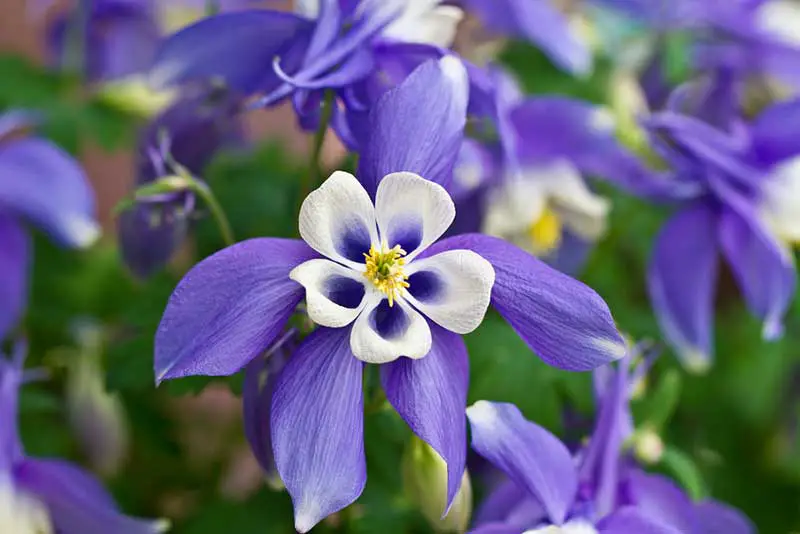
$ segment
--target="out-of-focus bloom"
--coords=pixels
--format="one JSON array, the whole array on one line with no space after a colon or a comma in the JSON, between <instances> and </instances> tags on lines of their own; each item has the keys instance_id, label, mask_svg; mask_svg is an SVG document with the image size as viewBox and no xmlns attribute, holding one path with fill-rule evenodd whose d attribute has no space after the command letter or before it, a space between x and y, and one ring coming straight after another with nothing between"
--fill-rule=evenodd
<instances>
[{"instance_id":1,"label":"out-of-focus bloom","mask_svg":"<svg viewBox=\"0 0 800 534\"><path fill-rule=\"evenodd\" d=\"M10 132L31 125L31 116L21 112L11 112L0 116L0 240L3 244L0 254L0 339L17 323L25 305L28 286L27 278L31 252L27 233L23 223L30 222L51 235L57 241L69 247L87 247L99 236L99 227L94 218L94 197L87 179L77 162L59 148L47 141L34 137L9 137Z\"/></svg>"},{"instance_id":2,"label":"out-of-focus bloom","mask_svg":"<svg viewBox=\"0 0 800 534\"><path fill-rule=\"evenodd\" d=\"M515 38L525 40L541 48L557 65L574 74L583 76L589 74L592 68L592 56L587 42L576 29L567 16L559 11L551 0L461 0L461 4L469 11L475 14L487 29L495 36Z\"/></svg>"},{"instance_id":3,"label":"out-of-focus bloom","mask_svg":"<svg viewBox=\"0 0 800 534\"><path fill-rule=\"evenodd\" d=\"M112 475L116 473L127 456L129 434L126 415L122 402L118 395L108 392L105 386L105 375L100 359L102 355L102 332L100 326L87 322L76 325L76 337L79 349L68 360L68 375L66 385L66 404L70 423L84 452L95 471L105 475Z\"/></svg>"},{"instance_id":4,"label":"out-of-focus bloom","mask_svg":"<svg viewBox=\"0 0 800 534\"><path fill-rule=\"evenodd\" d=\"M206 166L220 149L238 144L243 140L243 128L238 116L240 101L225 91L201 90L184 96L160 115L143 131L138 147L136 187L138 188L186 170L194 177L202 177ZM134 205L120 214L118 229L123 260L133 273L143 278L151 275L163 266L184 241L195 213L196 199L191 191L179 190L138 199ZM177 163L182 169L174 168Z\"/></svg>"},{"instance_id":5,"label":"out-of-focus bloom","mask_svg":"<svg viewBox=\"0 0 800 534\"><path fill-rule=\"evenodd\" d=\"M452 504L462 480L466 453L466 423L464 415L468 382L468 357L460 334L477 328L490 301L544 361L563 368L586 371L621 356L625 349L605 303L596 293L504 241L483 235L463 235L435 242L453 221L455 207L447 194L466 119L467 75L460 61L449 57L423 64L400 85L386 93L371 112L370 142L361 153L358 178L338 172L304 202L300 222L301 240L263 238L241 242L206 259L187 274L171 296L155 339L155 370L158 381L195 374L226 375L237 372L273 344L305 295L309 317L321 325L300 344L279 376L271 401L271 440L278 471L294 501L297 530L305 533L324 517L347 506L359 496L367 479L363 446L363 361L386 362L381 368L383 388L390 403L420 437L441 455L448 467L448 502Z\"/></svg>"},{"instance_id":6,"label":"out-of-focus bloom","mask_svg":"<svg viewBox=\"0 0 800 534\"><path fill-rule=\"evenodd\" d=\"M0 408L4 422L0 436L0 531L18 534L58 533L63 534L97 534L111 532L122 534L153 534L164 532L168 526L166 522L131 518L121 514L117 509L112 498L92 476L73 464L55 459L38 459L25 456L17 428L17 408L19 389L26 379L22 367L25 348L19 345L13 360L0 359Z\"/></svg>"},{"instance_id":7,"label":"out-of-focus bloom","mask_svg":"<svg viewBox=\"0 0 800 534\"><path fill-rule=\"evenodd\" d=\"M169 38L160 49L149 79L159 88L199 81L220 80L244 95L262 94L259 105L272 105L290 96L301 124L306 129L315 129L319 123L325 90L335 92L331 122L339 137L352 149L363 145L369 110L385 91L395 86L424 61L441 57L452 43L456 27L463 14L459 7L439 0L364 0L360 1L310 0L296 3L296 14L263 10L220 15L201 21ZM543 2L495 1L469 1L465 7L476 9L495 30L528 37L552 47L554 54L577 70L586 70L589 58L568 38L560 38L569 31L560 16ZM237 62L228 61L230 57L240 58Z\"/></svg>"},{"instance_id":8,"label":"out-of-focus bloom","mask_svg":"<svg viewBox=\"0 0 800 534\"><path fill-rule=\"evenodd\" d=\"M472 512L472 490L469 472L465 470L458 493L448 511L446 516L442 518L442 511L448 508L444 498L447 493L448 472L446 463L439 454L425 442L414 436L408 444L404 454L402 467L403 475L404 491L407 497L421 512L436 531L444 533L453 532L462 533L467 530Z\"/></svg>"},{"instance_id":9,"label":"out-of-focus bloom","mask_svg":"<svg viewBox=\"0 0 800 534\"><path fill-rule=\"evenodd\" d=\"M740 512L712 500L694 503L671 481L661 476L646 474L633 464L622 448L633 436L633 421L629 405L630 396L642 372L639 367L630 374L630 356L619 362L617 369L603 368L596 374L600 404L593 433L588 442L574 457L561 441L545 429L525 419L514 405L479 401L467 410L472 432L472 447L510 478L492 492L479 510L473 534L632 534L750 534L755 532L754 526Z\"/></svg>"},{"instance_id":10,"label":"out-of-focus bloom","mask_svg":"<svg viewBox=\"0 0 800 534\"><path fill-rule=\"evenodd\" d=\"M794 294L796 281L794 260L790 246L800 238L800 175L797 158L800 154L796 127L800 104L798 100L772 105L747 125L738 112L736 87L727 76L717 75L707 83L690 84L677 90L668 109L651 117L647 122L656 148L671 167L675 189L673 197L681 207L666 224L657 239L649 272L650 295L665 335L689 368L701 370L710 366L713 343L714 297L718 275L718 258L721 254L732 270L750 310L764 322L763 335L770 340L782 334L782 320Z\"/></svg>"},{"instance_id":11,"label":"out-of-focus bloom","mask_svg":"<svg viewBox=\"0 0 800 534\"><path fill-rule=\"evenodd\" d=\"M653 183L652 171L615 140L613 118L607 110L581 101L560 97L524 97L510 76L499 70L489 71L488 91L482 96L473 96L473 104L483 101L475 116L489 122L498 139L480 146L465 144L456 176L461 186L460 196L469 199L471 190L480 197L478 209L466 213L484 233L501 237L546 260L561 270L572 272L580 266L591 247L604 233L610 205L606 199L593 192L583 177L589 175L603 179L637 193Z\"/></svg>"}]
</instances>

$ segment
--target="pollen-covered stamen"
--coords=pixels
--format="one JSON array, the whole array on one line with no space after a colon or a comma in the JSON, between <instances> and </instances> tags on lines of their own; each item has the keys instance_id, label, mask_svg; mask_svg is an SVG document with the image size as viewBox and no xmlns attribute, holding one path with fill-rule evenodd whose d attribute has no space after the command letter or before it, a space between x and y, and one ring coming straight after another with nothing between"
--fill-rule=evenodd
<instances>
[{"instance_id":1,"label":"pollen-covered stamen","mask_svg":"<svg viewBox=\"0 0 800 534\"><path fill-rule=\"evenodd\" d=\"M364 275L381 291L388 296L389 306L393 306L394 300L398 298L403 290L409 287L408 277L403 270L406 252L398 244L390 249L383 243L379 249L372 245L368 254L364 253L366 269Z\"/></svg>"}]
</instances>

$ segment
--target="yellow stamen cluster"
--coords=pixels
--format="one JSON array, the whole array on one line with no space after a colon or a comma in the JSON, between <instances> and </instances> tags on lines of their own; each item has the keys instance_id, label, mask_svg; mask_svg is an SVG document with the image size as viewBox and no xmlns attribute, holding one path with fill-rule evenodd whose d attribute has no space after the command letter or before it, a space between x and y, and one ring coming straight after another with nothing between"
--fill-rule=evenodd
<instances>
[{"instance_id":1,"label":"yellow stamen cluster","mask_svg":"<svg viewBox=\"0 0 800 534\"><path fill-rule=\"evenodd\" d=\"M562 223L557 213L547 206L538 220L529 227L528 232L534 252L538 254L545 254L557 248L560 243L562 236Z\"/></svg>"},{"instance_id":2,"label":"yellow stamen cluster","mask_svg":"<svg viewBox=\"0 0 800 534\"><path fill-rule=\"evenodd\" d=\"M364 275L381 291L388 296L389 307L393 306L394 301L404 289L409 287L408 277L403 270L406 252L398 244L390 249L384 244L379 248L371 246L369 253L364 253L366 269Z\"/></svg>"}]
</instances>

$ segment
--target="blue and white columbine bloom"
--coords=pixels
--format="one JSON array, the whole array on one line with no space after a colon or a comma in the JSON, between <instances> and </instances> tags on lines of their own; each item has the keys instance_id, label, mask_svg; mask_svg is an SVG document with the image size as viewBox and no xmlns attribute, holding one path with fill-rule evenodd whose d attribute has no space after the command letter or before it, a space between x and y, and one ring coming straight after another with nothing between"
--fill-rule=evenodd
<instances>
[{"instance_id":1,"label":"blue and white columbine bloom","mask_svg":"<svg viewBox=\"0 0 800 534\"><path fill-rule=\"evenodd\" d=\"M32 116L21 112L11 112L0 116L0 242L3 246L0 250L0 340L17 324L25 305L28 288L27 278L31 254L29 239L24 224L31 223L43 230L64 246L85 247L93 243L99 234L99 227L95 220L94 196L87 179L78 163L59 148L46 140L33 137L8 139L8 134L17 129L31 125Z\"/></svg>"},{"instance_id":2,"label":"blue and white columbine bloom","mask_svg":"<svg viewBox=\"0 0 800 534\"><path fill-rule=\"evenodd\" d=\"M490 302L544 361L571 370L589 370L621 356L625 349L604 301L588 287L550 268L509 243L476 233L436 241L454 218L454 208L448 192L466 121L468 82L464 66L453 56L425 63L377 102L370 115L370 142L362 150L357 177L338 171L306 199L300 214L301 240L266 238L244 241L207 258L188 273L171 296L155 339L155 368L158 381L190 375L229 375L242 369L286 335L287 322L305 296L309 318L319 326L298 346L274 380L270 406L254 411L250 401L248 432L264 465L272 466L263 430L268 427L276 469L293 499L297 529L304 533L325 517L357 500L367 482L363 438L363 363L379 363L387 399L421 439L427 442L448 464L448 503L457 495L466 463L466 423L464 413L469 378L467 349L459 334L477 328ZM269 389L247 387L249 400Z\"/></svg>"}]
</instances>

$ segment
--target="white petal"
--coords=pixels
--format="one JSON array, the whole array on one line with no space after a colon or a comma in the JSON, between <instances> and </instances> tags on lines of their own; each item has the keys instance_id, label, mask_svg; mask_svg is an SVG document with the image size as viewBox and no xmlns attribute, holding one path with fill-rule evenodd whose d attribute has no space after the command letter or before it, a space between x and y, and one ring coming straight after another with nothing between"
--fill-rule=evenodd
<instances>
[{"instance_id":1,"label":"white petal","mask_svg":"<svg viewBox=\"0 0 800 534\"><path fill-rule=\"evenodd\" d=\"M309 194L301 206L299 222L300 235L307 244L322 255L354 268L361 269L364 263L363 254L368 252L370 245L378 243L374 207L367 192L353 175L342 171L336 171L316 190Z\"/></svg>"},{"instance_id":2,"label":"white petal","mask_svg":"<svg viewBox=\"0 0 800 534\"><path fill-rule=\"evenodd\" d=\"M800 156L787 161L775 167L772 173L764 183L761 210L762 215L768 227L784 242L800 242Z\"/></svg>"},{"instance_id":3,"label":"white petal","mask_svg":"<svg viewBox=\"0 0 800 534\"><path fill-rule=\"evenodd\" d=\"M522 534L596 534L598 532L594 526L589 523L582 520L574 520L560 527L556 526L550 526L526 531Z\"/></svg>"},{"instance_id":4,"label":"white petal","mask_svg":"<svg viewBox=\"0 0 800 534\"><path fill-rule=\"evenodd\" d=\"M290 273L290 278L303 285L306 290L307 313L315 323L323 326L337 328L350 324L364 308L373 288L367 285L363 274L326 259L312 259L297 266Z\"/></svg>"},{"instance_id":5,"label":"white petal","mask_svg":"<svg viewBox=\"0 0 800 534\"><path fill-rule=\"evenodd\" d=\"M610 204L608 200L592 192L588 187L578 170L571 164L563 159L550 165L531 171L531 179L541 180L548 189L551 204L560 216L564 225L580 237L592 241L598 239L605 231Z\"/></svg>"},{"instance_id":6,"label":"white petal","mask_svg":"<svg viewBox=\"0 0 800 534\"><path fill-rule=\"evenodd\" d=\"M385 176L377 188L375 206L378 226L381 238L390 248L399 244L406 250L408 261L442 236L455 218L455 206L447 191L439 185L410 172L397 172Z\"/></svg>"},{"instance_id":7,"label":"white petal","mask_svg":"<svg viewBox=\"0 0 800 534\"><path fill-rule=\"evenodd\" d=\"M451 250L411 263L406 270L410 284L405 298L420 311L441 326L451 331L461 334L469 333L478 327L482 321L488 308L492 289L495 279L495 272L491 264L477 253L469 250ZM421 276L427 277L426 290L423 295L418 286L415 294L415 277L418 281Z\"/></svg>"},{"instance_id":8,"label":"white petal","mask_svg":"<svg viewBox=\"0 0 800 534\"><path fill-rule=\"evenodd\" d=\"M438 4L438 1L423 0L423 1L411 1L402 16L396 20L384 30L383 36L401 41L425 44L448 48L452 45L455 38L457 27L464 16L463 10L455 6L433 6L424 4Z\"/></svg>"},{"instance_id":9,"label":"white petal","mask_svg":"<svg viewBox=\"0 0 800 534\"><path fill-rule=\"evenodd\" d=\"M353 326L350 339L351 349L356 358L368 363L387 363L404 356L414 359L423 358L430 350L432 342L430 329L425 318L401 299L395 300L393 307L389 307L386 298L381 294L373 294L364 310L356 320ZM391 315L389 320L382 319L387 313Z\"/></svg>"},{"instance_id":10,"label":"white petal","mask_svg":"<svg viewBox=\"0 0 800 534\"><path fill-rule=\"evenodd\" d=\"M774 0L763 3L756 13L756 24L763 31L780 41L786 44L795 46L800 44L800 33L796 30L800 25L800 7L794 2L786 0Z\"/></svg>"},{"instance_id":11,"label":"white petal","mask_svg":"<svg viewBox=\"0 0 800 534\"><path fill-rule=\"evenodd\" d=\"M507 178L501 187L489 195L482 232L514 242L521 233L528 240L527 234L529 229L541 216L547 206L548 192L543 183L529 175L518 175Z\"/></svg>"},{"instance_id":12,"label":"white petal","mask_svg":"<svg viewBox=\"0 0 800 534\"><path fill-rule=\"evenodd\" d=\"M300 15L311 19L315 19L318 17L320 9L320 0L294 0L294 12Z\"/></svg>"}]
</instances>

